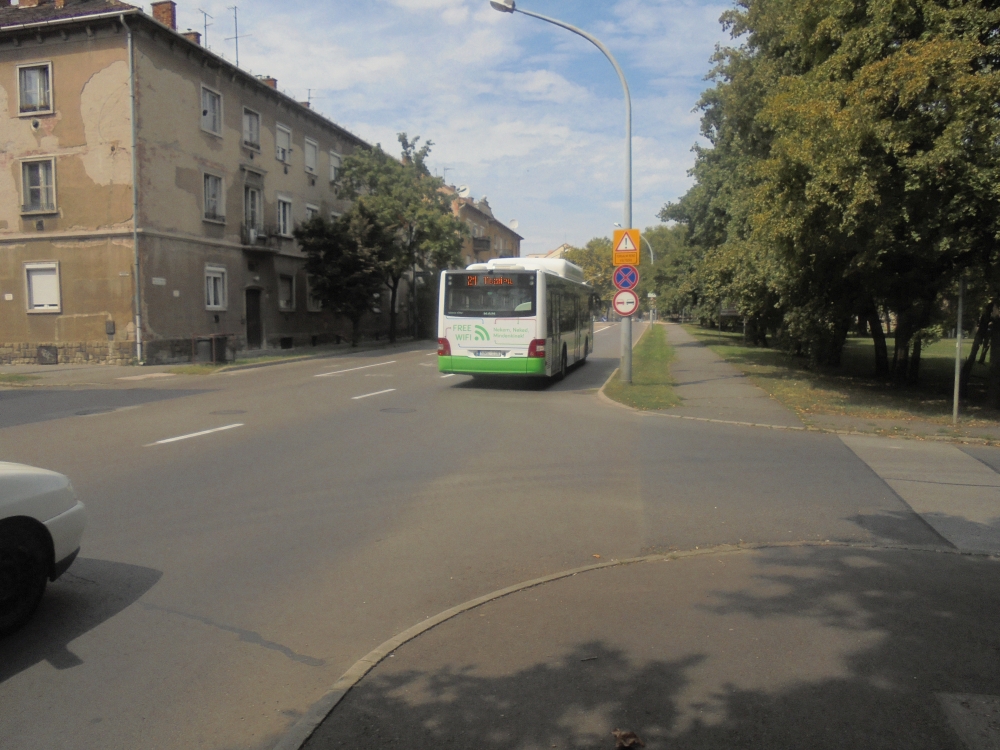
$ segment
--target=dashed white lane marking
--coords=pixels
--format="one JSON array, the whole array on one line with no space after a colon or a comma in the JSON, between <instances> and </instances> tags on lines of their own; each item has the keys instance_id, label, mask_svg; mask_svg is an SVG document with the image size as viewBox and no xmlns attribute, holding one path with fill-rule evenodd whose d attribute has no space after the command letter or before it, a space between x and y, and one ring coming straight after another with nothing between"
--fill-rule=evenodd
<instances>
[{"instance_id":1,"label":"dashed white lane marking","mask_svg":"<svg viewBox=\"0 0 1000 750\"><path fill-rule=\"evenodd\" d=\"M314 377L324 377L342 374L344 373L376 367L395 363L397 361L395 360L388 361L362 366L335 371L328 372L315 375Z\"/></svg>"},{"instance_id":2,"label":"dashed white lane marking","mask_svg":"<svg viewBox=\"0 0 1000 750\"><path fill-rule=\"evenodd\" d=\"M135 381L157 378L170 377L176 376L172 373L166 373L159 372L155 373L150 373L134 376L120 377L116 380Z\"/></svg>"},{"instance_id":3,"label":"dashed white lane marking","mask_svg":"<svg viewBox=\"0 0 1000 750\"><path fill-rule=\"evenodd\" d=\"M615 325L611 325L604 328L599 329L595 330L595 334L609 330L617 325L616 323Z\"/></svg>"},{"instance_id":4,"label":"dashed white lane marking","mask_svg":"<svg viewBox=\"0 0 1000 750\"><path fill-rule=\"evenodd\" d=\"M436 366L432 363L419 363L419 366L430 367L434 367Z\"/></svg>"},{"instance_id":5,"label":"dashed white lane marking","mask_svg":"<svg viewBox=\"0 0 1000 750\"><path fill-rule=\"evenodd\" d=\"M452 373L450 374L442 375L441 378L447 378L452 377L456 374Z\"/></svg>"},{"instance_id":6,"label":"dashed white lane marking","mask_svg":"<svg viewBox=\"0 0 1000 750\"><path fill-rule=\"evenodd\" d=\"M358 400L382 394L391 392L397 390L393 388L383 390L358 396L352 397L352 400Z\"/></svg>"},{"instance_id":7,"label":"dashed white lane marking","mask_svg":"<svg viewBox=\"0 0 1000 750\"><path fill-rule=\"evenodd\" d=\"M426 356L437 356L437 352L432 352L425 355Z\"/></svg>"},{"instance_id":8,"label":"dashed white lane marking","mask_svg":"<svg viewBox=\"0 0 1000 750\"><path fill-rule=\"evenodd\" d=\"M184 435L161 440L143 446L148 447L171 443L217 432L224 431L244 426L243 422L229 425Z\"/></svg>"}]
</instances>

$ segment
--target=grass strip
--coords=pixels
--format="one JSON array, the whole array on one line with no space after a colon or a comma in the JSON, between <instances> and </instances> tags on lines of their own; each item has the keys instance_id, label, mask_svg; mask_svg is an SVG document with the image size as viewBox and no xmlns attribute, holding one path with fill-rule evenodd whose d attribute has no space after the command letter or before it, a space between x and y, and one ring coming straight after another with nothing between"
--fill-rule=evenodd
<instances>
[{"instance_id":1,"label":"grass strip","mask_svg":"<svg viewBox=\"0 0 1000 750\"><path fill-rule=\"evenodd\" d=\"M649 326L633 350L632 363L632 384L623 383L616 374L605 386L603 391L606 396L633 408L644 410L666 409L678 405L681 400L674 391L669 369L669 364L674 356L673 348L667 343L664 327L658 323Z\"/></svg>"},{"instance_id":2,"label":"grass strip","mask_svg":"<svg viewBox=\"0 0 1000 750\"><path fill-rule=\"evenodd\" d=\"M924 348L921 359L921 384L915 387L900 387L874 378L874 347L870 338L852 337L846 342L840 368L812 368L806 360L777 349L743 345L742 334L716 331L693 325L684 325L688 332L747 375L756 385L793 410L808 424L825 415L848 417L858 420L920 420L941 425L943 433L951 424L951 395L955 347L954 339L946 339ZM996 413L974 403L963 402L961 422L964 427L992 427L997 425ZM983 376L985 369L977 364L973 374Z\"/></svg>"},{"instance_id":3,"label":"grass strip","mask_svg":"<svg viewBox=\"0 0 1000 750\"><path fill-rule=\"evenodd\" d=\"M14 386L19 385L24 385L32 381L39 380L41 376L18 374L0 374L0 385L10 385Z\"/></svg>"}]
</instances>

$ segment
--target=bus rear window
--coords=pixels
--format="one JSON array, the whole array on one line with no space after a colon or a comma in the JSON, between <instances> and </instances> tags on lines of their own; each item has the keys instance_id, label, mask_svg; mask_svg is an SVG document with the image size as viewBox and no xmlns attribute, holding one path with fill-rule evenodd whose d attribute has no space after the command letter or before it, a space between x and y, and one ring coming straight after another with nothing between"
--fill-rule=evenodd
<instances>
[{"instance_id":1,"label":"bus rear window","mask_svg":"<svg viewBox=\"0 0 1000 750\"><path fill-rule=\"evenodd\" d=\"M476 273L449 273L446 277L445 315L472 317L526 317L535 315L535 273Z\"/></svg>"}]
</instances>

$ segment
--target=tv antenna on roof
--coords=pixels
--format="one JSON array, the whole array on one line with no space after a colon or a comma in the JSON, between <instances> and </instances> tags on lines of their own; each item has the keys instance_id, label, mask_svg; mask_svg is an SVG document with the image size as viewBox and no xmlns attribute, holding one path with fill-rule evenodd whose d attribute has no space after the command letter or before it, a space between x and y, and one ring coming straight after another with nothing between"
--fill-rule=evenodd
<instances>
[{"instance_id":1,"label":"tv antenna on roof","mask_svg":"<svg viewBox=\"0 0 1000 750\"><path fill-rule=\"evenodd\" d=\"M203 44L206 49L210 49L208 42L207 30L210 25L214 25L213 23L209 23L208 19L212 17L214 21L214 16L198 8L198 12L202 13L203 17Z\"/></svg>"},{"instance_id":2,"label":"tv antenna on roof","mask_svg":"<svg viewBox=\"0 0 1000 750\"><path fill-rule=\"evenodd\" d=\"M234 36L225 39L225 41L235 40L235 63L238 68L239 65L239 38L246 38L251 36L253 34L240 36L238 28L238 6L234 5L227 8L233 11L234 19Z\"/></svg>"}]
</instances>

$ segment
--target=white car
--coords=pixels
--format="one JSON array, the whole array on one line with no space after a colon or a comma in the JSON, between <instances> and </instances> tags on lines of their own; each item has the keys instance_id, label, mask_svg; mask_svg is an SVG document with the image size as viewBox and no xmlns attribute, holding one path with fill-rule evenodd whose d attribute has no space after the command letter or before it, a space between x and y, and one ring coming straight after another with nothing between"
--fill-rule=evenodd
<instances>
[{"instance_id":1,"label":"white car","mask_svg":"<svg viewBox=\"0 0 1000 750\"><path fill-rule=\"evenodd\" d=\"M10 634L25 624L37 608L45 589L47 580L56 580L72 563L77 556L86 519L85 507L77 499L68 478L62 474L21 464L0 462L0 637Z\"/></svg>"}]
</instances>

